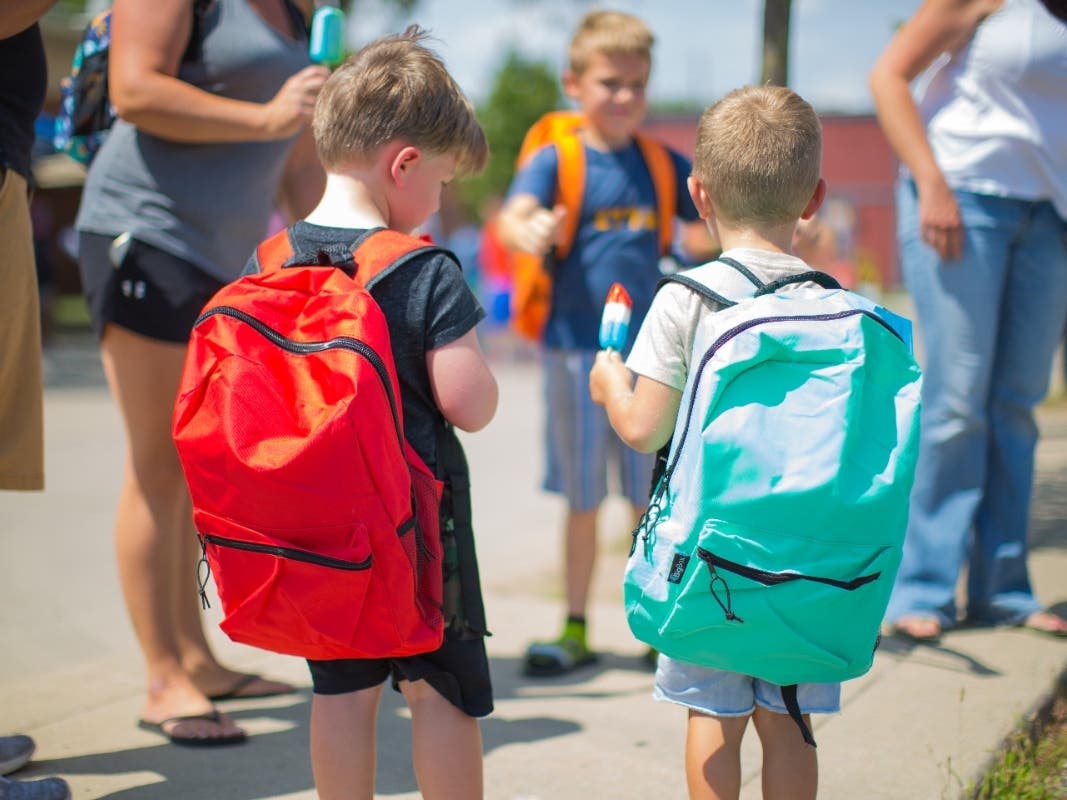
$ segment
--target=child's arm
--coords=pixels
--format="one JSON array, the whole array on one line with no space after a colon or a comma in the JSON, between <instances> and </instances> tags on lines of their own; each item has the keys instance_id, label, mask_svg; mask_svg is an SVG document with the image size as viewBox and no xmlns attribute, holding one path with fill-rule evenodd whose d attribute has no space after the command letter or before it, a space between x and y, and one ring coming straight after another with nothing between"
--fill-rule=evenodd
<instances>
[{"instance_id":1,"label":"child's arm","mask_svg":"<svg viewBox=\"0 0 1067 800\"><path fill-rule=\"evenodd\" d=\"M670 441L673 432L682 394L677 389L644 376L639 376L633 385L632 377L617 351L602 351L597 354L590 376L590 394L594 402L605 407L611 424L616 433L628 446L640 452L655 452Z\"/></svg>"},{"instance_id":2,"label":"child's arm","mask_svg":"<svg viewBox=\"0 0 1067 800\"><path fill-rule=\"evenodd\" d=\"M531 194L518 194L508 199L497 218L497 232L502 242L509 248L537 255L544 255L554 245L562 220L566 213L566 206L560 205L551 210L541 206L538 198Z\"/></svg>"},{"instance_id":3,"label":"child's arm","mask_svg":"<svg viewBox=\"0 0 1067 800\"><path fill-rule=\"evenodd\" d=\"M498 400L497 382L489 369L475 332L473 328L460 338L426 353L426 362L435 401L445 418L455 426L465 431L472 432L484 428L494 416Z\"/></svg>"}]
</instances>

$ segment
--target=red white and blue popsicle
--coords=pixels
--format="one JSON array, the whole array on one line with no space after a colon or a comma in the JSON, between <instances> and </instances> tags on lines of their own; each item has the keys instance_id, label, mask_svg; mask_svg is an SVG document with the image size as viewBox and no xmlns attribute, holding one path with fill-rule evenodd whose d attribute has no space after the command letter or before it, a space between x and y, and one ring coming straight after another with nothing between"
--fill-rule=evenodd
<instances>
[{"instance_id":1,"label":"red white and blue popsicle","mask_svg":"<svg viewBox=\"0 0 1067 800\"><path fill-rule=\"evenodd\" d=\"M626 289L619 283L614 283L610 288L606 301L599 331L600 348L621 351L626 344L632 308L632 301Z\"/></svg>"}]
</instances>

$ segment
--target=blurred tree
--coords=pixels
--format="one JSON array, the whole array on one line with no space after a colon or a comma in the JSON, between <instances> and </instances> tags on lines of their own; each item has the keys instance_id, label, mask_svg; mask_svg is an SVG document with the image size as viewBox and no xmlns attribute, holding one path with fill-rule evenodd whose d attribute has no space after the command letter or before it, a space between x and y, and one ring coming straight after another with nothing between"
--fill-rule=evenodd
<instances>
[{"instance_id":1,"label":"blurred tree","mask_svg":"<svg viewBox=\"0 0 1067 800\"><path fill-rule=\"evenodd\" d=\"M789 48L791 0L765 0L761 72L760 84L770 84L788 86Z\"/></svg>"},{"instance_id":2,"label":"blurred tree","mask_svg":"<svg viewBox=\"0 0 1067 800\"><path fill-rule=\"evenodd\" d=\"M525 58L513 47L506 55L502 66L496 74L488 99L477 111L489 141L492 155L486 170L482 175L463 182L459 188L460 197L467 211L477 215L487 199L505 193L511 180L522 140L528 128L545 112L562 106L563 99L559 78L555 70L545 62Z\"/></svg>"}]
</instances>

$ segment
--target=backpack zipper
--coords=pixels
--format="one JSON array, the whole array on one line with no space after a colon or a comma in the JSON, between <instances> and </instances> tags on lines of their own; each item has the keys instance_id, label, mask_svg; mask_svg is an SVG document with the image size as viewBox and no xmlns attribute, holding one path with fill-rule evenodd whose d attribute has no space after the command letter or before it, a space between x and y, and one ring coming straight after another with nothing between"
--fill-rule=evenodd
<instances>
[{"instance_id":1,"label":"backpack zipper","mask_svg":"<svg viewBox=\"0 0 1067 800\"><path fill-rule=\"evenodd\" d=\"M373 556L368 556L360 562L333 558L294 548L254 543L211 534L201 534L201 545L202 553L198 568L199 595L204 609L211 608L205 592L211 572L210 564L206 556L206 544L210 543L218 547L223 547L250 552L271 555L281 558L308 563L327 568L348 571L364 571L371 567Z\"/></svg>"},{"instance_id":2,"label":"backpack zipper","mask_svg":"<svg viewBox=\"0 0 1067 800\"><path fill-rule=\"evenodd\" d=\"M809 322L836 320L858 315L867 316L879 324L897 338L903 341L898 333L887 323L875 314L864 309L849 309L844 311L826 314L808 315L786 315L770 317L763 317L747 320L720 335L706 351L697 368L697 376L691 394L684 425L677 450L668 466L660 483L661 494L665 494L669 481L679 461L692 419L699 384L705 368L712 358L729 340L750 329L759 325L786 321Z\"/></svg>"},{"instance_id":3,"label":"backpack zipper","mask_svg":"<svg viewBox=\"0 0 1067 800\"><path fill-rule=\"evenodd\" d=\"M799 580L804 580L829 585L848 591L854 590L879 578L881 571L847 581L841 581L834 579L807 575L795 572L776 572L745 566L718 556L699 546L695 549L697 556L708 565L711 578L709 589L713 598L723 610L726 620L744 623L743 619L734 613L732 607L732 597L729 585L716 568L718 567L767 586L772 586ZM725 593L725 602L720 598L717 587L720 583Z\"/></svg>"},{"instance_id":4,"label":"backpack zipper","mask_svg":"<svg viewBox=\"0 0 1067 800\"><path fill-rule=\"evenodd\" d=\"M247 324L274 344L289 352L299 355L309 355L333 349L343 349L358 353L364 357L376 371L380 378L388 399L395 429L399 440L403 445L403 434L400 428L396 399L393 394L387 368L378 353L364 342L353 337L342 336L319 342L298 342L288 338L246 312L230 306L219 306L202 313L195 322L194 327L212 316L222 314Z\"/></svg>"},{"instance_id":5,"label":"backpack zipper","mask_svg":"<svg viewBox=\"0 0 1067 800\"><path fill-rule=\"evenodd\" d=\"M766 586L772 586L799 580L804 580L832 586L847 591L852 591L872 582L880 577L880 571L846 581L823 577L813 576L791 571L769 571L736 563L716 555L698 545L696 550L698 557L714 570L717 566L746 578L756 581Z\"/></svg>"}]
</instances>

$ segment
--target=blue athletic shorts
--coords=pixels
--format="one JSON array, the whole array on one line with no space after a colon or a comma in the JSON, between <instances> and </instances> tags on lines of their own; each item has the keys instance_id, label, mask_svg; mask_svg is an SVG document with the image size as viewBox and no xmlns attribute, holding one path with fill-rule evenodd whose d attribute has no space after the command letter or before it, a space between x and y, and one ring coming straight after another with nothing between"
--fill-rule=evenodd
<instances>
[{"instance_id":1,"label":"blue athletic shorts","mask_svg":"<svg viewBox=\"0 0 1067 800\"><path fill-rule=\"evenodd\" d=\"M674 660L662 654L658 658L653 698L672 702L715 717L735 717L751 715L757 704L775 713L787 714L780 686L746 675L703 667ZM840 683L799 683L797 690L798 705L802 713L837 713L840 709Z\"/></svg>"},{"instance_id":2,"label":"blue athletic shorts","mask_svg":"<svg viewBox=\"0 0 1067 800\"><path fill-rule=\"evenodd\" d=\"M607 497L609 490L625 497L635 506L643 507L648 501L654 454L640 454L623 444L610 426L605 410L592 402L589 392L589 375L595 356L595 351L574 351L547 349L543 355L546 420L545 431L546 457L544 490L564 495L573 511L593 510Z\"/></svg>"}]
</instances>

